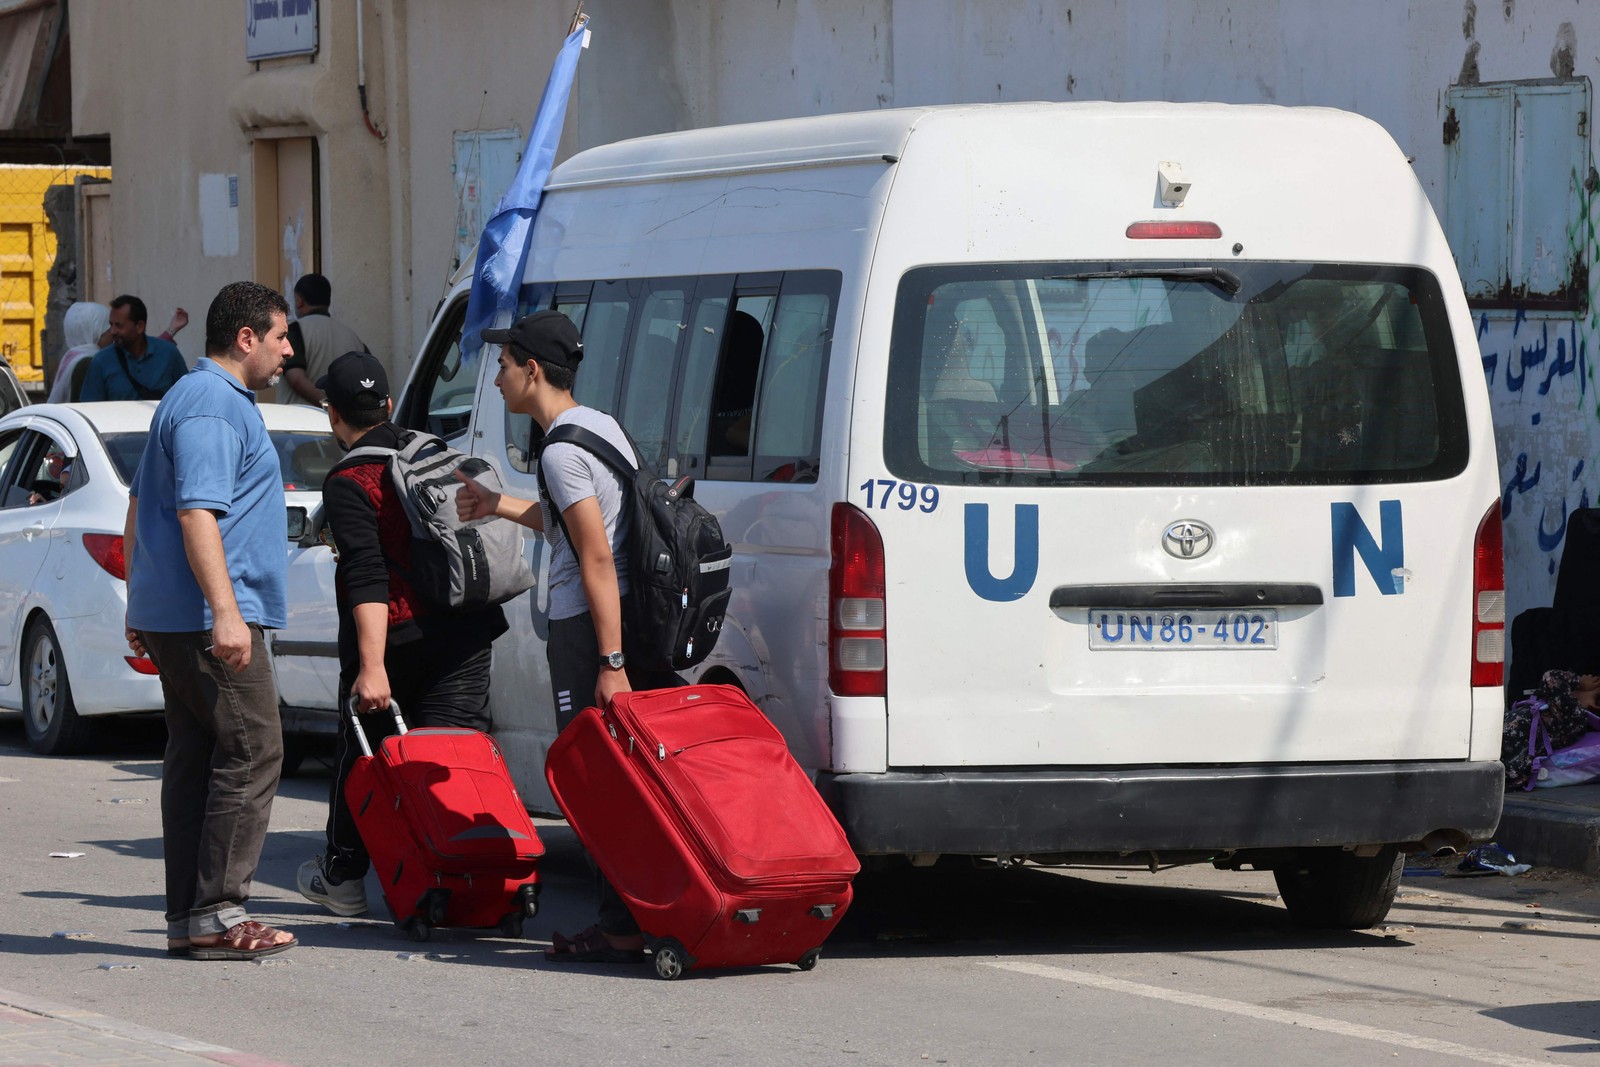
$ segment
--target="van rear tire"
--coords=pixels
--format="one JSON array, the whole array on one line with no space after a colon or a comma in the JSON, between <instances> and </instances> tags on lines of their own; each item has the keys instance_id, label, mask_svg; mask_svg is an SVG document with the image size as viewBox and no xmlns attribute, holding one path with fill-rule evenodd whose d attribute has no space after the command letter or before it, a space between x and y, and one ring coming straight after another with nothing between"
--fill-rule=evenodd
<instances>
[{"instance_id":1,"label":"van rear tire","mask_svg":"<svg viewBox=\"0 0 1600 1067\"><path fill-rule=\"evenodd\" d=\"M1382 922L1392 906L1402 873L1404 858L1396 845L1386 845L1373 857L1361 857L1339 848L1316 848L1300 850L1295 858L1273 869L1282 902L1297 925L1315 928L1364 929Z\"/></svg>"}]
</instances>

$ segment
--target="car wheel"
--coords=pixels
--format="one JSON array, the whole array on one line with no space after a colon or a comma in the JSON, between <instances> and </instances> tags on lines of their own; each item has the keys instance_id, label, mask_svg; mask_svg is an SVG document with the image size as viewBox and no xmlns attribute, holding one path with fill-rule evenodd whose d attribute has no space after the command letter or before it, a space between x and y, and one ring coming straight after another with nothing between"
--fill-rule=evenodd
<instances>
[{"instance_id":1,"label":"car wheel","mask_svg":"<svg viewBox=\"0 0 1600 1067\"><path fill-rule=\"evenodd\" d=\"M1300 850L1296 858L1273 870L1282 900L1294 923L1312 928L1363 929L1379 924L1391 908L1402 874L1404 857L1395 845L1386 845L1369 858L1336 848L1311 848Z\"/></svg>"},{"instance_id":2,"label":"car wheel","mask_svg":"<svg viewBox=\"0 0 1600 1067\"><path fill-rule=\"evenodd\" d=\"M92 725L78 715L73 699L67 667L55 631L47 620L40 618L30 624L25 634L21 662L24 724L29 745L37 754L62 755L80 751L88 742L93 732Z\"/></svg>"}]
</instances>

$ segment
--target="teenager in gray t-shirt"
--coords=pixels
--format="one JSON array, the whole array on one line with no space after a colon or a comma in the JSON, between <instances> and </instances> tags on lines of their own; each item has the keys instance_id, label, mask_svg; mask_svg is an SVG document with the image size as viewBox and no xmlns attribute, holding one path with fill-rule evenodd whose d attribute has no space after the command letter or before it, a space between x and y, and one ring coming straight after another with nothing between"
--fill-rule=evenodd
<instances>
[{"instance_id":1,"label":"teenager in gray t-shirt","mask_svg":"<svg viewBox=\"0 0 1600 1067\"><path fill-rule=\"evenodd\" d=\"M545 448L540 460L548 499L539 501L543 530L551 552L549 568L549 618L553 621L579 616L590 610L583 586L578 560L561 524L552 521L550 510L552 504L560 515L585 498L595 497L610 541L620 597L629 592L625 545L628 532L628 516L622 507L624 487L618 475L587 450L569 443L558 443ZM546 429L547 434L558 426L573 425L594 432L616 447L623 456L631 456L634 450L614 417L592 408L577 405L558 414Z\"/></svg>"},{"instance_id":2,"label":"teenager in gray t-shirt","mask_svg":"<svg viewBox=\"0 0 1600 1067\"><path fill-rule=\"evenodd\" d=\"M564 728L589 704L605 707L614 695L634 688L659 688L682 683L674 674L651 674L628 666L622 627L622 598L627 594L625 488L620 476L578 445L559 443L545 447L540 461L548 499L535 503L492 492L461 472L456 510L464 522L494 514L544 532L551 547L547 655L558 726ZM600 435L627 456L634 455L630 442L612 416L577 404L571 391L583 352L577 328L560 312L540 311L519 320L506 330L484 330L484 343L501 346L496 383L510 412L529 414L547 434L561 425L577 425ZM546 958L556 962L644 963L643 938L624 901L597 870L598 923L571 937L554 931ZM562 522L553 522L552 507Z\"/></svg>"}]
</instances>

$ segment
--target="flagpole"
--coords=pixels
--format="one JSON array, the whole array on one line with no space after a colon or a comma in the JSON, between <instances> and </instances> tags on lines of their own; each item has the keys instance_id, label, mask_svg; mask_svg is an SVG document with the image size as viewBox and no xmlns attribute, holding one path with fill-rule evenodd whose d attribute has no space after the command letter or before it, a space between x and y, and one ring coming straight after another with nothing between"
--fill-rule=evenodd
<instances>
[{"instance_id":1,"label":"flagpole","mask_svg":"<svg viewBox=\"0 0 1600 1067\"><path fill-rule=\"evenodd\" d=\"M516 175L479 236L472 286L460 343L463 360L475 359L480 349L482 330L494 324L504 325L516 311L521 278L530 250L533 226L545 183L553 166L576 73L579 55L588 44L590 16L584 13L581 0L542 94Z\"/></svg>"}]
</instances>

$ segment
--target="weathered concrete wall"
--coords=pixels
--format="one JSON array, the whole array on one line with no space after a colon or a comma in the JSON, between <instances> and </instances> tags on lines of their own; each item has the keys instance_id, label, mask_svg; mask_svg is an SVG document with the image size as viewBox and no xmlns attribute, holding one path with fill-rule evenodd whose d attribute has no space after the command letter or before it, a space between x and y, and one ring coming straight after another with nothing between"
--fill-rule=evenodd
<instances>
[{"instance_id":1,"label":"weathered concrete wall","mask_svg":"<svg viewBox=\"0 0 1600 1067\"><path fill-rule=\"evenodd\" d=\"M258 134L297 130L317 137L320 148L322 269L334 283L334 312L355 327L375 353L390 353L394 347L388 147L364 130L357 99L354 4L323 2L318 55L248 63L244 57L244 21L240 6L207 0L172 0L157 7L127 0L76 0L72 6L74 132L111 134L114 171L113 265L116 289L145 299L154 328L161 329L174 306L186 306L194 322L177 340L190 362L204 353L204 311L222 283L255 277L252 142ZM203 255L199 184L203 173L239 176L237 253L228 255ZM385 68L381 27L368 4L368 85L382 98Z\"/></svg>"}]
</instances>

